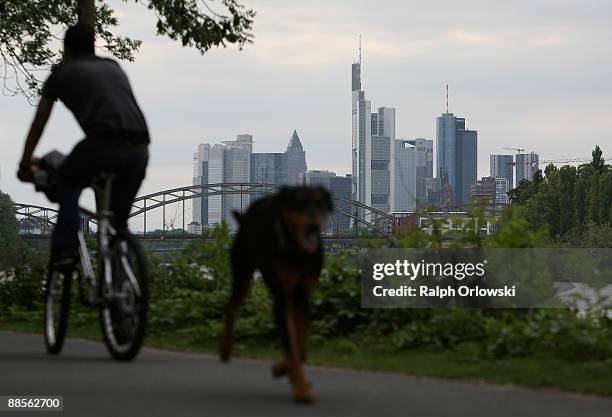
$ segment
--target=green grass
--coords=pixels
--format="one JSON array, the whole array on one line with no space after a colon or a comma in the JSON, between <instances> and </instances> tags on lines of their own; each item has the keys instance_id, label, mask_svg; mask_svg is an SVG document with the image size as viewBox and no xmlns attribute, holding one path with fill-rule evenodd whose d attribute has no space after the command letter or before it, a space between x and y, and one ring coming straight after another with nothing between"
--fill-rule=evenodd
<instances>
[{"instance_id":1,"label":"green grass","mask_svg":"<svg viewBox=\"0 0 612 417\"><path fill-rule=\"evenodd\" d=\"M412 350L398 351L366 344L356 344L349 340L342 339L313 345L309 352L309 363L314 365L396 373L410 375L527 386L541 388L550 388L608 396L612 396L612 360L601 361L593 360L569 361L542 353L528 357L493 360L483 359L467 351L461 352L446 350ZM217 341L199 338L188 330L161 334L152 334L147 337L146 346L181 352L216 353ZM260 359L276 359L280 357L279 349L268 342L256 341L238 341L235 350L236 357ZM69 337L79 337L95 340L101 340L100 330L95 317L90 314L79 317L77 312L77 317L73 317L69 330ZM0 330L40 333L42 326L40 317L21 315L0 319Z\"/></svg>"}]
</instances>

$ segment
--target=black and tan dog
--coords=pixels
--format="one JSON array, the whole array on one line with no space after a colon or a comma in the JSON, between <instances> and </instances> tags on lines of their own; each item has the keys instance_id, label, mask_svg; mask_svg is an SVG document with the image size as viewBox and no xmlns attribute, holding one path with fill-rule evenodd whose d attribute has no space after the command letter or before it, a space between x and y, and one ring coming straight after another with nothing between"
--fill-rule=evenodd
<instances>
[{"instance_id":1,"label":"black and tan dog","mask_svg":"<svg viewBox=\"0 0 612 417\"><path fill-rule=\"evenodd\" d=\"M246 297L254 271L259 269L274 301L274 314L287 359L273 366L273 374L276 378L287 374L291 383L293 396L296 401L309 402L314 401L314 394L304 375L305 346L308 302L310 291L318 281L323 263L323 251L321 235L326 216L333 209L330 194L322 187L284 187L278 193L255 201L244 215L235 213L240 226L231 251L231 262L233 274L232 294L227 310L224 332L220 343L220 353L222 361L228 361L232 353L234 325L238 309Z\"/></svg>"}]
</instances>

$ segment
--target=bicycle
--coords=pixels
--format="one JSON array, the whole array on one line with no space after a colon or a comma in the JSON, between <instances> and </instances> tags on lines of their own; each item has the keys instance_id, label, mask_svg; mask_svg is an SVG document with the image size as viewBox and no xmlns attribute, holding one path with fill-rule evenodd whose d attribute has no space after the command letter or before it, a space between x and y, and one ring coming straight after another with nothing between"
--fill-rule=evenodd
<instances>
[{"instance_id":1,"label":"bicycle","mask_svg":"<svg viewBox=\"0 0 612 417\"><path fill-rule=\"evenodd\" d=\"M129 233L115 230L111 224L112 213L109 209L113 178L111 174L102 173L92 181L91 186L95 191L96 213L80 207L81 213L87 218L93 219L97 224L97 251L93 253L88 249L83 232L78 232L78 261L73 269L54 268L50 263L44 287L45 309L45 343L48 354L60 354L66 335L70 306L72 281L77 280L79 299L85 307L99 308L101 325L105 344L112 357L117 360L128 361L136 357L143 343L147 323L148 307L148 276L146 260L139 244ZM48 198L52 193L55 173L64 156L55 151L40 159L33 161L34 171L34 183L38 191L44 191ZM96 264L92 263L92 258L96 259Z\"/></svg>"}]
</instances>

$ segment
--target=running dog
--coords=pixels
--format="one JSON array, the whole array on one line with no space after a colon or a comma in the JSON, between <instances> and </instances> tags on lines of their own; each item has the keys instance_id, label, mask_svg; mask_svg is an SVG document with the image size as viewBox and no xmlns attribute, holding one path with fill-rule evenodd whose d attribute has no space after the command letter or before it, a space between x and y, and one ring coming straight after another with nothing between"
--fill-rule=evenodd
<instances>
[{"instance_id":1,"label":"running dog","mask_svg":"<svg viewBox=\"0 0 612 417\"><path fill-rule=\"evenodd\" d=\"M274 317L283 342L285 360L274 365L272 371L274 377L289 376L294 401L308 403L315 400L314 393L304 374L307 310L311 290L317 284L323 264L323 249L321 234L327 214L332 210L331 195L322 187L295 186L282 188L278 193L260 199L253 203L245 214L234 213L240 227L231 250L231 261L233 280L231 296L227 309L224 329L220 345L220 358L225 362L229 360L232 352L235 319L239 308L245 299L255 270L259 270L274 300Z\"/></svg>"}]
</instances>

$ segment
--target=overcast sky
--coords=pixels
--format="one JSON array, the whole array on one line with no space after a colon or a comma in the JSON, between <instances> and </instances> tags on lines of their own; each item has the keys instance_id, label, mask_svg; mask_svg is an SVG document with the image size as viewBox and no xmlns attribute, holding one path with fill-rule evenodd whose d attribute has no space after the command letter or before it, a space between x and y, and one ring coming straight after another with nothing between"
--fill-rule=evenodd
<instances>
[{"instance_id":1,"label":"overcast sky","mask_svg":"<svg viewBox=\"0 0 612 417\"><path fill-rule=\"evenodd\" d=\"M309 169L329 169L341 174L350 172L351 121L350 64L357 58L358 34L363 36L362 87L375 108L383 105L396 108L397 137L435 139L435 119L444 109L444 85L450 84L450 111L466 119L467 127L478 131L478 176L488 175L488 154L505 152L502 147L519 147L540 153L542 160L587 157L597 143L612 160L612 47L612 0L439 0L435 2L411 1L312 0L308 1L241 0L256 11L255 42L240 52L235 48L213 50L203 56L168 39L155 36L153 14L138 5L113 2L121 22L120 33L144 40L135 63L123 63L152 130L151 165L141 193L191 184L192 156L197 143L231 139L241 132L254 134L256 152L284 151L294 128L298 131L306 152ZM33 110L22 97L0 97L0 188L21 202L44 203L44 196L35 195L31 187L17 182L14 173ZM55 148L68 152L82 133L62 105L56 106L38 153Z\"/></svg>"}]
</instances>

